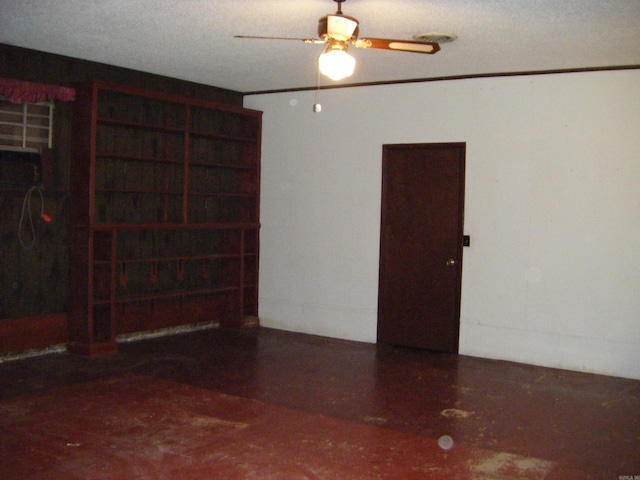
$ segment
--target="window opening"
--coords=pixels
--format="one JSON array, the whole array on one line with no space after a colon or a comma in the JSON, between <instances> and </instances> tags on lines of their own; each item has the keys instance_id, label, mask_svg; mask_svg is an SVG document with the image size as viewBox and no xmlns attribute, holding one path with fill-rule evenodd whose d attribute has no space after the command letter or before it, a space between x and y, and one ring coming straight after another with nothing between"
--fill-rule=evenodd
<instances>
[{"instance_id":1,"label":"window opening","mask_svg":"<svg viewBox=\"0 0 640 480\"><path fill-rule=\"evenodd\" d=\"M10 103L0 96L0 149L7 150L18 150L38 152L43 148L52 148L53 132L53 118L54 106L53 101L34 103Z\"/></svg>"}]
</instances>

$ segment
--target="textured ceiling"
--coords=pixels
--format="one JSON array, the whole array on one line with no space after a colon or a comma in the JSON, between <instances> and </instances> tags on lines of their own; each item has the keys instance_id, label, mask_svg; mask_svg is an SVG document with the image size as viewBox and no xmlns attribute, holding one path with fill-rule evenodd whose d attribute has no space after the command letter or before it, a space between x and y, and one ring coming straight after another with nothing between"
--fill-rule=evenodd
<instances>
[{"instance_id":1,"label":"textured ceiling","mask_svg":"<svg viewBox=\"0 0 640 480\"><path fill-rule=\"evenodd\" d=\"M244 92L314 87L316 83L316 59L323 46L290 41L235 39L236 34L315 38L317 20L326 13L335 13L336 3L326 0L0 0L0 42L134 69ZM457 41L441 45L443 49L434 56L377 50L351 49L357 61L356 74L340 84L393 81L463 75L640 65L640 0L347 0L343 6L343 12L360 20L360 37L411 39L413 35L428 32L452 33L459 37ZM320 85L336 84L323 78Z\"/></svg>"}]
</instances>

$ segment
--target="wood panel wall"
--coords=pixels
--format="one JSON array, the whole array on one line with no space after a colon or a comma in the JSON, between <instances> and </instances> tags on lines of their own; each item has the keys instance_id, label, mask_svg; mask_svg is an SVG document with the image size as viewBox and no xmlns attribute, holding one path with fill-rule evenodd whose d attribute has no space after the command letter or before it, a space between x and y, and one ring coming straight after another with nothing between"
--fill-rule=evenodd
<instances>
[{"instance_id":1,"label":"wood panel wall","mask_svg":"<svg viewBox=\"0 0 640 480\"><path fill-rule=\"evenodd\" d=\"M57 101L54 116L54 140L50 180L44 192L45 211L52 216L52 222L46 223L40 219L40 197L35 191L30 201L36 240L31 250L20 246L18 231L22 208L27 189L0 188L0 353L41 347L58 343L63 336L68 305L68 255L74 254L67 249L69 168L72 136L71 127L72 103ZM100 80L242 107L243 97L241 93L147 73L13 46L0 43L0 77L70 87L81 81ZM31 238L30 224L23 222L23 238Z\"/></svg>"}]
</instances>

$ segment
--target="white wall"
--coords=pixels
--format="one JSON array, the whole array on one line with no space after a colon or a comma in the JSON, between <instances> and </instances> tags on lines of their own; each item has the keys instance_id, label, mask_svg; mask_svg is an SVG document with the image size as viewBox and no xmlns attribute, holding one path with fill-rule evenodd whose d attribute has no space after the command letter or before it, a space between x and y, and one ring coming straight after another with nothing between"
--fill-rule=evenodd
<instances>
[{"instance_id":1,"label":"white wall","mask_svg":"<svg viewBox=\"0 0 640 480\"><path fill-rule=\"evenodd\" d=\"M314 91L247 96L244 105L264 111L261 214L260 315L263 326L369 342L376 339L382 144L394 143L467 142L465 233L472 235L472 247L464 249L460 353L640 379L640 70L476 79L320 91L321 113L313 113Z\"/></svg>"}]
</instances>

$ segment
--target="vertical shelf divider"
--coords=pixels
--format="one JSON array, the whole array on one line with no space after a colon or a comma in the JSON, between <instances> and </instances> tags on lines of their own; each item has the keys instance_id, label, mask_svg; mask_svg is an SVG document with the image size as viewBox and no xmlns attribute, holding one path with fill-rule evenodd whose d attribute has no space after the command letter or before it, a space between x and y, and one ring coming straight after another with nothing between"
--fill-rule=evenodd
<instances>
[{"instance_id":1,"label":"vertical shelf divider","mask_svg":"<svg viewBox=\"0 0 640 480\"><path fill-rule=\"evenodd\" d=\"M183 212L182 221L185 223L189 223L189 179L190 171L189 167L190 153L191 149L190 147L191 115L192 110L190 105L185 105L185 123L184 144L183 173L183 193L182 202Z\"/></svg>"}]
</instances>

